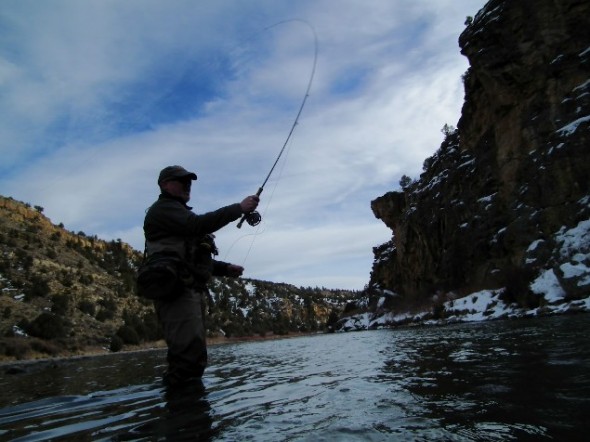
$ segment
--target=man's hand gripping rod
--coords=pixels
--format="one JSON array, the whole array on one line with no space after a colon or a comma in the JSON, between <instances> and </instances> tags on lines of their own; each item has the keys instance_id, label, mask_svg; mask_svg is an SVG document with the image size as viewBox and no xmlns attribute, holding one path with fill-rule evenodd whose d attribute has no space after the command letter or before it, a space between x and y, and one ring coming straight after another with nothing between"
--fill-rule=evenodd
<instances>
[{"instance_id":1,"label":"man's hand gripping rod","mask_svg":"<svg viewBox=\"0 0 590 442\"><path fill-rule=\"evenodd\" d=\"M249 225L254 226L258 225L261 221L261 217L260 213L256 211L253 211L248 213L244 214L237 225L237 228L241 228L242 224L246 221L247 221ZM263 187L260 187L255 195L259 197L263 190Z\"/></svg>"}]
</instances>

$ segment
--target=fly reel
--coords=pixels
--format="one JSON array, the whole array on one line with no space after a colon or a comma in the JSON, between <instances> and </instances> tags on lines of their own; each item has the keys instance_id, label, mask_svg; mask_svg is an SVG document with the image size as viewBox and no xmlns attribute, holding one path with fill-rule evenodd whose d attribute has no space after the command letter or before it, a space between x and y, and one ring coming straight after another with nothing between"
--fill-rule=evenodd
<instances>
[{"instance_id":1,"label":"fly reel","mask_svg":"<svg viewBox=\"0 0 590 442\"><path fill-rule=\"evenodd\" d=\"M261 214L257 211L253 211L245 215L246 221L250 226L256 226L261 223L262 218Z\"/></svg>"}]
</instances>

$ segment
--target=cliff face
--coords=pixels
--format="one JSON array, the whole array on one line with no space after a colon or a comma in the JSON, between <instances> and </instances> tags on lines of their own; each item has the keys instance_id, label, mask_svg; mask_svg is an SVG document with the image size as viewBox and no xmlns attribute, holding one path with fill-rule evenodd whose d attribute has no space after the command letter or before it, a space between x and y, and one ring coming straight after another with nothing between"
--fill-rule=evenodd
<instances>
[{"instance_id":1,"label":"cliff face","mask_svg":"<svg viewBox=\"0 0 590 442\"><path fill-rule=\"evenodd\" d=\"M589 296L590 288L590 248L587 231L581 236L587 239L564 252L563 235L567 229L586 226L590 216L590 25L590 2L583 0L491 0L469 23L459 39L461 51L469 60L470 66L464 77L465 99L457 130L450 129L436 154L425 161L424 170L419 179L409 184L400 192L390 192L371 202L372 211L394 232L391 241L375 249L375 259L369 287L374 290L392 290L405 305L421 303L437 292L469 293L481 289L520 285L525 288L537 277L551 270L569 297ZM573 265L577 272L567 272Z\"/></svg>"}]
</instances>

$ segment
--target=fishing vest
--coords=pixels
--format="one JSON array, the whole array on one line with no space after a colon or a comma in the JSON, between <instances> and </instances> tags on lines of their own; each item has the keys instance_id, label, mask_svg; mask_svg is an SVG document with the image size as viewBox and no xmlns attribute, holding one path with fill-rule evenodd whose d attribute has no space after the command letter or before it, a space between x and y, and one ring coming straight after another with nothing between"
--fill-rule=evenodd
<instances>
[{"instance_id":1,"label":"fishing vest","mask_svg":"<svg viewBox=\"0 0 590 442\"><path fill-rule=\"evenodd\" d=\"M212 275L213 269L214 258L218 253L213 234L206 234L206 235L195 237L187 237L169 236L153 240L146 240L145 249L145 255L148 260L152 257L163 256L178 257L179 272L184 282L185 286L200 288L205 288Z\"/></svg>"}]
</instances>

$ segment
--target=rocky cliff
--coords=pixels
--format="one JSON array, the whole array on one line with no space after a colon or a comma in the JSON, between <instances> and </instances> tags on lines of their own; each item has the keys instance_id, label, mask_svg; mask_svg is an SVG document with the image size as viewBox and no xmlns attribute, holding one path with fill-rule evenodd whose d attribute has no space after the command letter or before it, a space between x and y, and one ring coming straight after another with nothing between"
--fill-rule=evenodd
<instances>
[{"instance_id":1,"label":"rocky cliff","mask_svg":"<svg viewBox=\"0 0 590 442\"><path fill-rule=\"evenodd\" d=\"M590 2L583 0L490 0L474 18L469 17L458 44L471 65L464 76L465 100L457 128L445 127L446 138L436 153L425 161L420 179L403 182L403 190L390 192L371 202L372 211L394 232L391 241L375 248L375 259L369 286L369 293L390 293L389 306L392 311L431 304L433 295L437 299L461 296L483 289L504 289L510 300L524 304L543 303L532 296L531 284L539 278L552 279L570 300L590 296L590 86ZM575 242L567 239L572 230L578 231Z\"/></svg>"}]
</instances>

